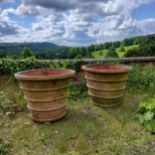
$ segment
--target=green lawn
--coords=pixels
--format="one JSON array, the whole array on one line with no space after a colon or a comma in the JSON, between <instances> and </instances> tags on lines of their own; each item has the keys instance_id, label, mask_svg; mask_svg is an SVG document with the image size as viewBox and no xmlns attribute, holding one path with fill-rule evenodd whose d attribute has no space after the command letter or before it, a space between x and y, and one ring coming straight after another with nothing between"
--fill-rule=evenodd
<instances>
[{"instance_id":1,"label":"green lawn","mask_svg":"<svg viewBox=\"0 0 155 155\"><path fill-rule=\"evenodd\" d=\"M146 94L140 92L132 93L127 93L124 99L123 104L116 108L104 109L93 105L89 103L89 98L79 99L75 101L70 100L67 106L67 115L62 119L58 121L49 123L36 123L30 120L28 111L17 112L11 116L6 116L0 113L1 118L0 121L0 155L5 153L1 153L4 148L8 151L7 155L75 155L154 155L155 149L155 137L143 128L139 122L135 120L134 116L134 112L136 111L138 104L142 101ZM3 88L4 82L0 81L1 88L8 97L14 98L14 94L14 92L18 90L18 86L13 82L7 83ZM15 98L13 102L17 102ZM19 102L23 102L22 100Z\"/></svg>"}]
</instances>

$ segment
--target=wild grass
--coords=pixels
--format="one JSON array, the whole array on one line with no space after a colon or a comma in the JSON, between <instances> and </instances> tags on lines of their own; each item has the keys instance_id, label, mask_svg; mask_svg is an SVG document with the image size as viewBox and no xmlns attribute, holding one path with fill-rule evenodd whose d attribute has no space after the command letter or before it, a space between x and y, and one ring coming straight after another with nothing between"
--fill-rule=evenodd
<instances>
[{"instance_id":1,"label":"wild grass","mask_svg":"<svg viewBox=\"0 0 155 155\"><path fill-rule=\"evenodd\" d=\"M130 75L128 85L123 102L119 107L107 109L101 108L91 104L87 95L81 96L87 90L84 83L80 86L77 82L78 91L76 95L76 88L70 88L75 91L71 96L67 108L67 115L62 119L58 121L49 123L35 123L29 118L29 114L26 110L26 105L22 93L19 89L18 83L12 79L8 80L4 78L0 78L0 89L3 93L3 96L11 102L7 105L16 105L11 107L13 112L10 116L1 109L0 114L0 154L15 155L66 155L135 155L154 155L155 149L155 137L149 132L136 120L135 116L138 106L144 99L152 94L150 90L149 83L154 83L154 70L153 65L142 69L137 66L133 66L137 68ZM143 74L143 78L139 75ZM0 101L2 103L5 99ZM143 79L145 79L145 84L143 80Z\"/></svg>"},{"instance_id":2,"label":"wild grass","mask_svg":"<svg viewBox=\"0 0 155 155\"><path fill-rule=\"evenodd\" d=\"M152 64L148 65L147 65L143 67L142 66L133 64L132 67L133 67L133 71L129 74L129 78L127 83L127 87L129 91L139 91L139 90L144 92L144 91L153 95L155 92L155 68Z\"/></svg>"},{"instance_id":3,"label":"wild grass","mask_svg":"<svg viewBox=\"0 0 155 155\"><path fill-rule=\"evenodd\" d=\"M96 51L92 52L92 54L93 58L98 59L106 58L106 54L110 51L106 50L98 50L100 51ZM130 49L140 46L138 45L133 45L129 46L125 46L124 48L124 51L121 51L121 48L117 48L115 49L117 53L120 58L124 57L124 55L125 55L127 50Z\"/></svg>"},{"instance_id":4,"label":"wild grass","mask_svg":"<svg viewBox=\"0 0 155 155\"><path fill-rule=\"evenodd\" d=\"M93 58L98 59L105 58L107 53L108 53L108 50L99 50L101 51L96 51L92 52L92 54Z\"/></svg>"},{"instance_id":5,"label":"wild grass","mask_svg":"<svg viewBox=\"0 0 155 155\"><path fill-rule=\"evenodd\" d=\"M127 52L127 50L132 49L140 46L138 45L132 45L130 46L126 46L124 47L124 51L121 51L121 48L116 48L116 51L120 58L124 57L124 56Z\"/></svg>"},{"instance_id":6,"label":"wild grass","mask_svg":"<svg viewBox=\"0 0 155 155\"><path fill-rule=\"evenodd\" d=\"M71 101L69 102L67 108L67 114L62 120L51 123L36 123L31 121L29 117L27 112L17 113L14 118L5 117L0 120L0 137L4 140L9 142L8 150L11 155L31 154L32 155L44 154L55 155L72 155L76 154L83 155L125 154L147 154L153 155L155 150L154 147L155 142L154 140L154 136L145 130L134 118L134 112L137 108L138 104L144 98L143 94L137 95L126 94L124 104L117 108L111 109L103 109L90 104L88 98L82 99L83 100Z\"/></svg>"}]
</instances>

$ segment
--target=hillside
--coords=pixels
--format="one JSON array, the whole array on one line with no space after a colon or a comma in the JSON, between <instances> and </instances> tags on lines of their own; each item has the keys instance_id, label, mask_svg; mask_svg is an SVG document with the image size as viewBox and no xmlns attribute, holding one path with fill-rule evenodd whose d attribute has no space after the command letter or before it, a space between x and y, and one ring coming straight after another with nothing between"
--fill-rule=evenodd
<instances>
[{"instance_id":1,"label":"hillside","mask_svg":"<svg viewBox=\"0 0 155 155\"><path fill-rule=\"evenodd\" d=\"M55 50L63 48L63 47L57 45L52 43L44 42L38 43L40 42L35 42L37 43L0 43L0 51L2 51L8 54L13 55L19 55L21 51L22 51L24 47L27 47L31 49L34 54L42 52L48 50Z\"/></svg>"},{"instance_id":2,"label":"hillside","mask_svg":"<svg viewBox=\"0 0 155 155\"><path fill-rule=\"evenodd\" d=\"M155 34L152 34L144 36L139 36L128 38L125 39L121 41L109 42L97 44L93 44L89 46L85 47L73 47L59 46L55 44L46 42L40 43L0 43L0 57L5 57L8 55L19 57L20 54L24 47L26 47L30 49L35 57L39 59L76 59L93 58L98 59L98 58L119 57L128 57L149 56L155 56Z\"/></svg>"},{"instance_id":3,"label":"hillside","mask_svg":"<svg viewBox=\"0 0 155 155\"><path fill-rule=\"evenodd\" d=\"M131 50L135 48L138 48L140 46L138 45L132 45L128 46L124 46L124 51L121 51L121 50L120 46L119 48L115 48L116 53L117 53L119 58L120 58L124 57L127 52L127 51ZM105 50L101 50L92 52L92 54L93 58L98 59L106 58L106 56L109 51L108 49L103 49Z\"/></svg>"}]
</instances>

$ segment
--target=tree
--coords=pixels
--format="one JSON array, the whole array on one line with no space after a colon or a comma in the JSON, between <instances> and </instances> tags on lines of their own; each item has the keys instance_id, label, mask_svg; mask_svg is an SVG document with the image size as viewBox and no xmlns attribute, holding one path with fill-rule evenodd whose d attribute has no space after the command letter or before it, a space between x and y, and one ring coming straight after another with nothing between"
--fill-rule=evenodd
<instances>
[{"instance_id":1,"label":"tree","mask_svg":"<svg viewBox=\"0 0 155 155\"><path fill-rule=\"evenodd\" d=\"M131 48L127 49L126 53L125 53L124 57L132 57L143 56L142 52L141 52L139 47L133 47L135 48Z\"/></svg>"},{"instance_id":2,"label":"tree","mask_svg":"<svg viewBox=\"0 0 155 155\"><path fill-rule=\"evenodd\" d=\"M102 55L102 51L99 51L99 55L101 56Z\"/></svg>"},{"instance_id":3,"label":"tree","mask_svg":"<svg viewBox=\"0 0 155 155\"><path fill-rule=\"evenodd\" d=\"M32 57L33 55L31 49L27 47L24 47L22 53L21 51L20 57L23 58Z\"/></svg>"},{"instance_id":4,"label":"tree","mask_svg":"<svg viewBox=\"0 0 155 155\"><path fill-rule=\"evenodd\" d=\"M123 45L125 46L129 46L133 45L134 39L135 38L126 38L128 39L124 39L122 42Z\"/></svg>"},{"instance_id":5,"label":"tree","mask_svg":"<svg viewBox=\"0 0 155 155\"><path fill-rule=\"evenodd\" d=\"M93 44L89 46L89 51L91 52L95 51L95 44L94 46Z\"/></svg>"},{"instance_id":6,"label":"tree","mask_svg":"<svg viewBox=\"0 0 155 155\"><path fill-rule=\"evenodd\" d=\"M7 54L2 50L0 50L0 58L3 58L7 56Z\"/></svg>"},{"instance_id":7,"label":"tree","mask_svg":"<svg viewBox=\"0 0 155 155\"><path fill-rule=\"evenodd\" d=\"M125 52L125 48L124 48L123 44L121 44L120 49L121 52Z\"/></svg>"},{"instance_id":8,"label":"tree","mask_svg":"<svg viewBox=\"0 0 155 155\"><path fill-rule=\"evenodd\" d=\"M113 57L118 58L119 57L116 51L114 50L109 50L106 55L106 58Z\"/></svg>"}]
</instances>

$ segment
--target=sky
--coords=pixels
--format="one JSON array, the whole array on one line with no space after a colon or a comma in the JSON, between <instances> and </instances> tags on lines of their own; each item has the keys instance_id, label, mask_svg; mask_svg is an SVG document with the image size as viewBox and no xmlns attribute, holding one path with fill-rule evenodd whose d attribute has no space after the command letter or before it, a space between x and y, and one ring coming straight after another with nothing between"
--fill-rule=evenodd
<instances>
[{"instance_id":1,"label":"sky","mask_svg":"<svg viewBox=\"0 0 155 155\"><path fill-rule=\"evenodd\" d=\"M59 45L74 46L83 46L93 44L103 43L109 41L114 41L121 40L125 38L141 35L151 34L155 32L155 0L0 0L0 43L5 42L49 42L54 43Z\"/></svg>"}]
</instances>

